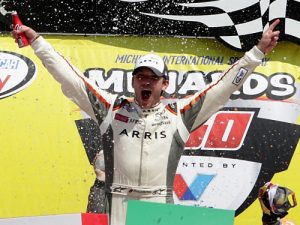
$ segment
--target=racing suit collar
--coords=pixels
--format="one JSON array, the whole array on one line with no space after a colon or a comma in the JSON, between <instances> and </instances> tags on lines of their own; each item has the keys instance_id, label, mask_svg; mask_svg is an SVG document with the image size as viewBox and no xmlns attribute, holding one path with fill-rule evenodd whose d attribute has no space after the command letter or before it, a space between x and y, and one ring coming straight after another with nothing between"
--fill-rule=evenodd
<instances>
[{"instance_id":1,"label":"racing suit collar","mask_svg":"<svg viewBox=\"0 0 300 225\"><path fill-rule=\"evenodd\" d=\"M142 117L147 117L147 116L157 112L162 108L163 104L160 102L155 106L151 108L147 109L142 109L134 100L133 104L134 104L136 109L137 109L138 114Z\"/></svg>"}]
</instances>

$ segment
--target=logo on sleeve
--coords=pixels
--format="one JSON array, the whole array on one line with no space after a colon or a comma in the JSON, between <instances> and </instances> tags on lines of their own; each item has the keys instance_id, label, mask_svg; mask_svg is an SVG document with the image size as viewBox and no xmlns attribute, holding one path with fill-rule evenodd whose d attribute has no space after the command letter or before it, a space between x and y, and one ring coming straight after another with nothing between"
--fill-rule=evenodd
<instances>
[{"instance_id":1,"label":"logo on sleeve","mask_svg":"<svg viewBox=\"0 0 300 225\"><path fill-rule=\"evenodd\" d=\"M240 68L240 69L233 81L233 84L238 85L248 72L248 70L244 68Z\"/></svg>"}]
</instances>

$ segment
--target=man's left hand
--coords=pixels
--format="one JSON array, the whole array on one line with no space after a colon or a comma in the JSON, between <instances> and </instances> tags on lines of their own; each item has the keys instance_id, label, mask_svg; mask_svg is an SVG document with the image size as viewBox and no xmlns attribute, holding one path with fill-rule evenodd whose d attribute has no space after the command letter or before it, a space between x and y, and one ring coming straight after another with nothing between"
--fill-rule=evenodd
<instances>
[{"instance_id":1,"label":"man's left hand","mask_svg":"<svg viewBox=\"0 0 300 225\"><path fill-rule=\"evenodd\" d=\"M263 34L261 39L257 45L258 48L265 54L267 54L273 50L273 49L277 44L277 42L279 38L280 31L276 30L277 31L274 31L275 27L280 23L280 19L276 19Z\"/></svg>"}]
</instances>

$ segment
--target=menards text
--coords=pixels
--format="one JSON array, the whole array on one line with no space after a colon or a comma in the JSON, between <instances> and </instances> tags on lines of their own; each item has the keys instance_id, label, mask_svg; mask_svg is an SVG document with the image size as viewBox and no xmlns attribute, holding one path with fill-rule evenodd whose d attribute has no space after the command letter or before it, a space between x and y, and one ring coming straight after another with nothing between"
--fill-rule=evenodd
<instances>
[{"instance_id":1,"label":"menards text","mask_svg":"<svg viewBox=\"0 0 300 225\"><path fill-rule=\"evenodd\" d=\"M296 92L295 79L293 75L286 73L275 73L268 76L260 73L253 72L247 79L240 90L233 93L230 99L255 99L261 96L266 95L269 99L276 100L284 100L293 96ZM197 91L201 90L210 83L217 79L221 75L222 71L213 71L209 72L199 71L192 71L180 72L173 70L168 72L170 80L169 81L169 86L166 91L165 96L168 97L174 97L179 98L196 92ZM100 68L87 69L84 74L87 77L98 86L111 92L126 96L130 95L134 92L131 81L132 79L132 71L117 68L109 70L106 74L104 69Z\"/></svg>"}]
</instances>

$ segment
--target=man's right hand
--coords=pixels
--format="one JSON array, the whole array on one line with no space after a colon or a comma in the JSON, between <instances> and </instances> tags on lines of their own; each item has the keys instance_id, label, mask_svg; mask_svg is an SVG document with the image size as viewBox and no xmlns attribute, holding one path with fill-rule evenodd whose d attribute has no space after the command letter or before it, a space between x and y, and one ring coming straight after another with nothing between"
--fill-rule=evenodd
<instances>
[{"instance_id":1,"label":"man's right hand","mask_svg":"<svg viewBox=\"0 0 300 225\"><path fill-rule=\"evenodd\" d=\"M18 30L15 30L15 29L11 32L14 39L17 39L18 35L22 33L26 36L30 44L39 37L38 33L31 28L24 25L20 26Z\"/></svg>"}]
</instances>

